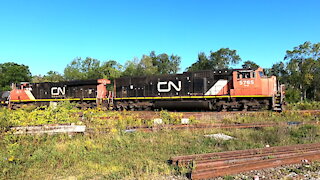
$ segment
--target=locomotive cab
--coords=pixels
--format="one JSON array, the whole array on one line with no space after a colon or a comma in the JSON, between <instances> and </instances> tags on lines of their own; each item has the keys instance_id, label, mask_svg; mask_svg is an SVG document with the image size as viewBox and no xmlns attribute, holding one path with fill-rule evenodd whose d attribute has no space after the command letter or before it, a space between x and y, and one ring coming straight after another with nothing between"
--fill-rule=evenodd
<instances>
[{"instance_id":1,"label":"locomotive cab","mask_svg":"<svg viewBox=\"0 0 320 180\"><path fill-rule=\"evenodd\" d=\"M249 96L257 100L262 99L265 97L270 97L266 99L268 100L264 100L272 109L278 111L282 111L282 106L284 98L284 88L278 87L276 77L274 76L269 77L265 75L263 69L260 67L255 70L249 69L238 69L233 72L233 87L230 91L230 95L240 97L245 96Z\"/></svg>"},{"instance_id":2,"label":"locomotive cab","mask_svg":"<svg viewBox=\"0 0 320 180\"><path fill-rule=\"evenodd\" d=\"M241 96L248 95L255 96L253 95L262 96L271 96L277 93L277 84L276 77L274 76L268 77L264 75L263 70L262 68L259 68L255 70L247 69L235 70L233 73L233 87L231 90L231 95L234 96Z\"/></svg>"}]
</instances>

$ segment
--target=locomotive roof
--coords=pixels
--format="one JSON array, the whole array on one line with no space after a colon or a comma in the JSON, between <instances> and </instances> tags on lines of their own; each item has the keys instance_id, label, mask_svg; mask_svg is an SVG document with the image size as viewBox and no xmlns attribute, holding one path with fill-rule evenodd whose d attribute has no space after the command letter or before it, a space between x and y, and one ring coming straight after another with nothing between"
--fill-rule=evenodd
<instances>
[{"instance_id":1,"label":"locomotive roof","mask_svg":"<svg viewBox=\"0 0 320 180\"><path fill-rule=\"evenodd\" d=\"M190 73L203 73L213 71L214 73L216 72L217 74L228 75L232 74L233 71L253 71L257 69L245 68L241 68L243 69L223 69L207 70L202 70L198 71L186 72L174 74L166 74L156 75L152 75L150 76L158 77L162 77L178 75L182 75ZM146 77L149 75L143 75L139 76L126 76L118 78L116 79L127 78L137 78Z\"/></svg>"},{"instance_id":2,"label":"locomotive roof","mask_svg":"<svg viewBox=\"0 0 320 180\"><path fill-rule=\"evenodd\" d=\"M68 81L52 82L47 82L33 83L30 84L47 84L49 83L50 84L61 84L70 86L85 85L97 85L99 84L97 79L92 79L90 80L76 80Z\"/></svg>"}]
</instances>

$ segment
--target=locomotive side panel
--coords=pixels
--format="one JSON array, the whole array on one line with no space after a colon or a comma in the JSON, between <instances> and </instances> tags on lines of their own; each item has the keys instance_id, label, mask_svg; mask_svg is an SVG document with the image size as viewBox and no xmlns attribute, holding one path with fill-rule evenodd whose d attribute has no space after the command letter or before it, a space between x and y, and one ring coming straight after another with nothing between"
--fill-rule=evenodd
<instances>
[{"instance_id":1,"label":"locomotive side panel","mask_svg":"<svg viewBox=\"0 0 320 180\"><path fill-rule=\"evenodd\" d=\"M229 94L229 90L232 85L232 71L227 70L219 71L212 71L190 72L186 72L181 74L154 76L128 77L124 77L116 79L116 98L137 97L165 97L186 96L221 95L225 95Z\"/></svg>"},{"instance_id":2,"label":"locomotive side panel","mask_svg":"<svg viewBox=\"0 0 320 180\"><path fill-rule=\"evenodd\" d=\"M158 109L164 108L167 109L196 109L219 110L225 111L228 110L245 110L270 109L272 104L274 95L277 93L276 88L276 81L275 77L263 77L259 73L264 70L260 68L256 70L249 69L221 70L211 70L195 72L186 72L181 74L135 77L125 77L116 79L116 94L115 101L117 109L129 109L129 110L152 107Z\"/></svg>"},{"instance_id":3,"label":"locomotive side panel","mask_svg":"<svg viewBox=\"0 0 320 180\"><path fill-rule=\"evenodd\" d=\"M52 83L34 83L30 85L30 89L32 89L32 94L34 95L35 99L63 99L84 98L95 98L97 94L97 85L96 81L95 81L90 84L91 83L73 83L75 82L70 83L66 82Z\"/></svg>"},{"instance_id":4,"label":"locomotive side panel","mask_svg":"<svg viewBox=\"0 0 320 180\"><path fill-rule=\"evenodd\" d=\"M194 91L195 95L201 93L201 95L209 96L216 95L228 95L232 84L232 71L230 70L216 70L212 71L194 72L194 87L195 87Z\"/></svg>"},{"instance_id":5,"label":"locomotive side panel","mask_svg":"<svg viewBox=\"0 0 320 180\"><path fill-rule=\"evenodd\" d=\"M97 80L69 81L65 82L55 82L33 83L24 83L18 86L14 86L10 93L10 102L15 106L20 107L19 104L24 104L47 105L51 102L60 101L73 101L81 103L86 107L94 107L103 103L103 101L107 99L107 93L106 84L110 84L110 81L106 79L99 79Z\"/></svg>"}]
</instances>

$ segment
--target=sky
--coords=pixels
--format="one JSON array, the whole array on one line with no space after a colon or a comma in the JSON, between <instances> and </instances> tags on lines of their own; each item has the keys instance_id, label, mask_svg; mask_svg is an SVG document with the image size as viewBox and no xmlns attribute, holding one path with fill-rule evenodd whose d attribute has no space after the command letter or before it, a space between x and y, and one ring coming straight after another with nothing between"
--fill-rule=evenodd
<instances>
[{"instance_id":1,"label":"sky","mask_svg":"<svg viewBox=\"0 0 320 180\"><path fill-rule=\"evenodd\" d=\"M283 60L286 50L290 50L306 41L314 43L320 42L320 0L314 0L112 0L27 0L0 0L0 63L13 62L29 66L33 75L45 74L51 70L63 73L64 68L76 57L92 57L102 61L115 60L122 64L126 62L154 50L157 54L164 53L177 55L181 57L181 72L197 60L198 52L204 52L208 54L221 48L235 49L242 59L242 61L251 60L266 68L270 67L275 63Z\"/></svg>"}]
</instances>

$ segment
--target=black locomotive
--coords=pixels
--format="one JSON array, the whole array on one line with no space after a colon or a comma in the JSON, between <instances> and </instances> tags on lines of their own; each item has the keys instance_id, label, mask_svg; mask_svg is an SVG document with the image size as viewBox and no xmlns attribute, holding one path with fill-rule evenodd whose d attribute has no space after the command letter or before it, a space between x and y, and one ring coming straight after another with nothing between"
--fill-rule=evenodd
<instances>
[{"instance_id":1,"label":"black locomotive","mask_svg":"<svg viewBox=\"0 0 320 180\"><path fill-rule=\"evenodd\" d=\"M106 79L75 81L52 83L23 83L14 87L10 92L9 99L1 101L8 101L11 107L18 107L24 104L48 105L52 102L65 101L73 101L85 107L95 107L99 105L118 110L148 110L159 109L192 110L216 110L220 111L235 110L243 110L272 109L277 111L281 111L284 97L284 87L278 85L275 76L270 77L264 76L262 67L254 70L250 69L232 69L211 70L195 72L186 72L179 74L132 77L123 77L115 79L112 86L110 81ZM114 89L108 92L107 89Z\"/></svg>"}]
</instances>

